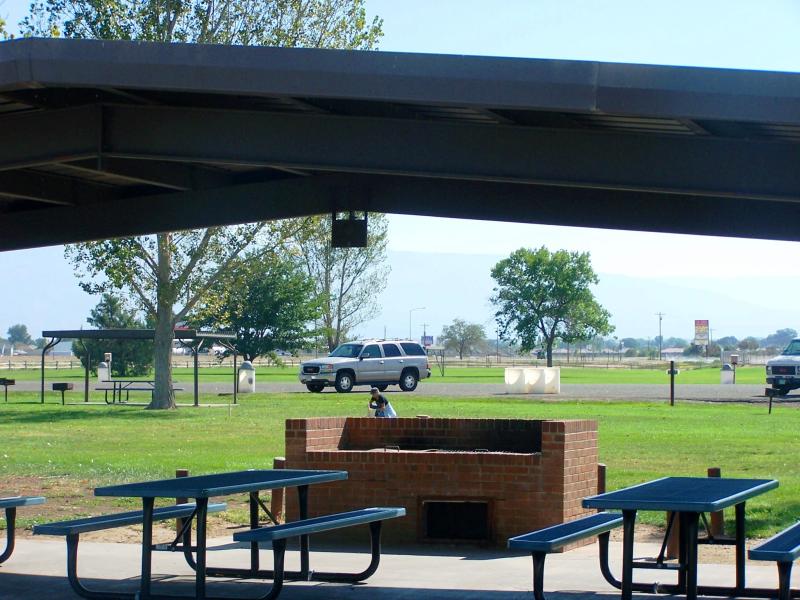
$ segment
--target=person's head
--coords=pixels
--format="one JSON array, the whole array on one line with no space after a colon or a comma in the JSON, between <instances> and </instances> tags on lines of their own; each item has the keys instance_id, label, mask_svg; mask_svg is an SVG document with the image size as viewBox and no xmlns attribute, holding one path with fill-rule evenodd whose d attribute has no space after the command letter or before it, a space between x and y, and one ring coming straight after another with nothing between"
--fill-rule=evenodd
<instances>
[{"instance_id":1,"label":"person's head","mask_svg":"<svg viewBox=\"0 0 800 600\"><path fill-rule=\"evenodd\" d=\"M387 401L380 395L380 391L376 387L372 387L370 391L372 398L379 404L383 404Z\"/></svg>"}]
</instances>

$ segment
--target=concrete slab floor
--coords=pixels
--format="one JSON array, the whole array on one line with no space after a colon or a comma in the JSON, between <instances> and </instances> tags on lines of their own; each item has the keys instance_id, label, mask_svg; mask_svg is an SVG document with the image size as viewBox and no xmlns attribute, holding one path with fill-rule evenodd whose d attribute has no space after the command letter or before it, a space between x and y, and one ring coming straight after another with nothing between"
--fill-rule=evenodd
<instances>
[{"instance_id":1,"label":"concrete slab floor","mask_svg":"<svg viewBox=\"0 0 800 600\"><path fill-rule=\"evenodd\" d=\"M512 554L501 549L484 550L467 547L440 547L418 546L413 548L385 549L378 572L361 585L330 584L315 582L288 582L279 597L288 600L409 600L532 600L532 568L530 556ZM0 567L0 600L72 600L76 597L66 580L66 543L60 540L20 539L13 557ZM548 557L545 579L545 588L551 600L617 599L620 593L604 581L598 568L597 545L592 545ZM134 544L81 542L79 550L79 572L86 585L100 589L133 591L137 588L140 565L140 547ZM180 554L159 552L153 556L154 592L193 595L193 575ZM361 571L369 561L368 555L353 548L314 547L312 539L311 568L329 571ZM210 540L209 564L223 566L243 566L248 564L248 549L225 539ZM266 592L268 583L227 579L210 582L209 593L219 597L253 598ZM775 566L748 562L748 585L773 588L778 585ZM734 580L733 565L701 564L700 583L726 585ZM671 572L636 571L636 580L672 582L676 575ZM636 546L636 557L655 556L659 545L643 543ZM622 545L611 542L612 568L618 577ZM287 554L287 569L298 569L298 553L291 549ZM269 550L262 550L261 559L263 568L271 568L272 560ZM655 596L639 595L642 599Z\"/></svg>"}]
</instances>

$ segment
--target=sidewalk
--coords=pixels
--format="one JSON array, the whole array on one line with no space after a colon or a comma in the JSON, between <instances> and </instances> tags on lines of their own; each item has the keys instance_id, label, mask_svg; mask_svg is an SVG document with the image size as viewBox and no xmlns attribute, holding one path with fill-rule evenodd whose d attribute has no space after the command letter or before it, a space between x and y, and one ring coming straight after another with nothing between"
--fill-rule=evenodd
<instances>
[{"instance_id":1,"label":"sidewalk","mask_svg":"<svg viewBox=\"0 0 800 600\"><path fill-rule=\"evenodd\" d=\"M361 585L294 582L285 585L279 598L289 600L532 600L532 568L530 556L510 554L502 550L477 550L473 548L437 548L419 546L401 550L385 549L378 572ZM71 600L76 599L66 579L66 543L60 540L23 539L11 559L0 567L0 600L30 600L44 598L51 600ZM619 597L619 592L606 583L599 572L596 544L548 557L545 578L545 589L550 600L612 600ZM136 590L140 565L140 547L133 544L81 542L79 553L79 572L85 584L105 589ZM179 553L155 553L153 562L154 592L193 594L193 575ZM369 561L368 554L323 548L315 550L312 539L312 569L361 571ZM251 598L265 593L267 584L253 581L217 580L208 587L209 595ZM239 566L248 563L248 550L225 539L209 540L214 550L209 553L209 564ZM729 584L734 578L733 565L700 564L700 584ZM777 587L777 573L774 565L748 564L748 586ZM676 574L671 572L636 571L636 580L672 582ZM658 545L643 543L636 546L636 557L652 556L658 553ZM622 544L611 542L612 569L618 575ZM291 550L287 555L287 569L298 569L298 554ZM271 554L263 549L261 559L263 568L271 568ZM642 599L656 596L634 595Z\"/></svg>"}]
</instances>

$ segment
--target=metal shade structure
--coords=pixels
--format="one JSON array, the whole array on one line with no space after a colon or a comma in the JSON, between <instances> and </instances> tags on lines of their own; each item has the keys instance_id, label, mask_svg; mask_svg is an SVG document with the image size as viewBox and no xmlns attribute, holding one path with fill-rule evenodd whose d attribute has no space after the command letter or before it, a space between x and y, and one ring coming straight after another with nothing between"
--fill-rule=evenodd
<instances>
[{"instance_id":1,"label":"metal shade structure","mask_svg":"<svg viewBox=\"0 0 800 600\"><path fill-rule=\"evenodd\" d=\"M570 61L391 53L74 40L21 39L0 44L0 251L144 233L334 212L365 211L651 231L797 240L800 203L800 74Z\"/></svg>"},{"instance_id":2,"label":"metal shade structure","mask_svg":"<svg viewBox=\"0 0 800 600\"><path fill-rule=\"evenodd\" d=\"M78 330L46 330L42 332L42 337L48 340L42 349L41 362L41 386L40 401L44 404L45 382L45 356L48 351L63 340L121 340L155 340L155 329L80 329ZM237 403L238 384L237 379L237 352L235 344L236 335L228 332L212 332L193 329L175 328L174 333L174 339L178 341L185 347L191 350L193 357L193 378L194 406L199 406L198 352L205 342L218 342L233 353L233 402ZM87 351L84 377L85 381L84 402L89 402L89 385L91 365L91 358Z\"/></svg>"}]
</instances>

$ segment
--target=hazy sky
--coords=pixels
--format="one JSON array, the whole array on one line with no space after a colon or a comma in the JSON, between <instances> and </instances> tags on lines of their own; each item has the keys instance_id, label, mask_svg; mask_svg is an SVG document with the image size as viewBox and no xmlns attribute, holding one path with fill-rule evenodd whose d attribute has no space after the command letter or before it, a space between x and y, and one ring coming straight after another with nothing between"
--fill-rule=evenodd
<instances>
[{"instance_id":1,"label":"hazy sky","mask_svg":"<svg viewBox=\"0 0 800 600\"><path fill-rule=\"evenodd\" d=\"M657 334L657 310L671 315L664 334L689 337L692 318L709 318L724 335L765 335L779 326L799 327L788 292L800 278L800 245L794 243L716 238L394 216L390 218L390 245L394 274L380 299L385 311L361 329L367 335L408 335L410 308L427 307L413 315L413 333L425 322L435 334L456 315L490 325L492 313L487 301L492 287L487 273L476 275L470 255L481 255L482 265L517 248L543 246L592 252L592 261L601 278L598 294L614 315L618 336L651 336ZM800 2L785 0L740 1L564 0L504 0L500 2L469 0L366 0L369 11L385 18L381 50L551 58L800 71ZM0 294L0 334L13 322L26 322L37 335L42 327L78 327L96 301L82 294L57 248L32 251L0 254L0 270L24 273L14 291ZM29 0L0 0L0 12L13 27L27 9ZM449 270L420 284L415 275L435 269L436 253L448 253ZM649 295L647 306L630 302L637 285ZM468 281L475 282L475 288L463 288ZM453 292L470 296L453 299Z\"/></svg>"}]
</instances>

